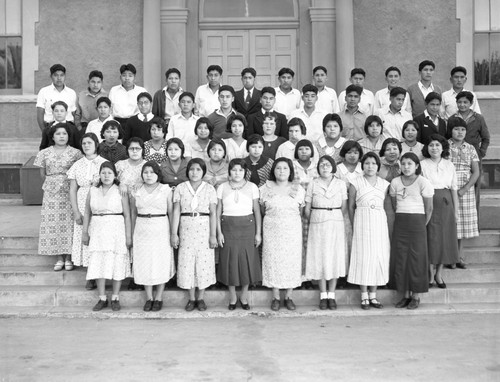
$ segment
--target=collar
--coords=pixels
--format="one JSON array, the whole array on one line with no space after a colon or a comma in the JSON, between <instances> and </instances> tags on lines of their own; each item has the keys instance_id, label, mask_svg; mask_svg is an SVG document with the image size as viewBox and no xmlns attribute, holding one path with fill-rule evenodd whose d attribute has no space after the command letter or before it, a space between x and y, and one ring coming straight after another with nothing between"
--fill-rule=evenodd
<instances>
[{"instance_id":1,"label":"collar","mask_svg":"<svg viewBox=\"0 0 500 382\"><path fill-rule=\"evenodd\" d=\"M419 88L422 89L426 90L427 92L427 90L434 91L434 87L432 81L428 88L427 89L419 79L418 84Z\"/></svg>"},{"instance_id":2,"label":"collar","mask_svg":"<svg viewBox=\"0 0 500 382\"><path fill-rule=\"evenodd\" d=\"M168 92L168 86L166 86L161 90L166 94L164 95L170 96ZM177 92L175 93L174 98L177 94L181 95L183 91L182 87L179 87Z\"/></svg>"},{"instance_id":3,"label":"collar","mask_svg":"<svg viewBox=\"0 0 500 382\"><path fill-rule=\"evenodd\" d=\"M394 113L390 107L390 105L386 106L383 110L384 110L384 114L389 114L389 113L394 115L398 114L402 114L402 112L403 108L402 108L398 111Z\"/></svg>"},{"instance_id":4,"label":"collar","mask_svg":"<svg viewBox=\"0 0 500 382\"><path fill-rule=\"evenodd\" d=\"M100 95L103 91L104 89L101 88L99 92L94 94L94 93L91 92L89 88L87 88L86 91L86 95L95 98Z\"/></svg>"},{"instance_id":5,"label":"collar","mask_svg":"<svg viewBox=\"0 0 500 382\"><path fill-rule=\"evenodd\" d=\"M439 116L437 116L433 119L430 115L427 110L424 110L424 115L425 117L433 122L436 120L439 120Z\"/></svg>"},{"instance_id":6,"label":"collar","mask_svg":"<svg viewBox=\"0 0 500 382\"><path fill-rule=\"evenodd\" d=\"M458 145L453 141L454 140L450 138L448 141L450 145L450 147L461 148L465 147L466 146L466 142L464 141L463 140L462 144Z\"/></svg>"},{"instance_id":7,"label":"collar","mask_svg":"<svg viewBox=\"0 0 500 382\"><path fill-rule=\"evenodd\" d=\"M339 138L333 147L337 149L341 148L346 140L344 137L339 137ZM322 148L327 146L326 140L325 136L323 136L318 139L318 143Z\"/></svg>"},{"instance_id":8,"label":"collar","mask_svg":"<svg viewBox=\"0 0 500 382\"><path fill-rule=\"evenodd\" d=\"M145 120L145 116L143 114L139 113L137 115L138 119L143 122L146 122L151 120L154 116L153 113L149 112L146 116L146 121Z\"/></svg>"},{"instance_id":9,"label":"collar","mask_svg":"<svg viewBox=\"0 0 500 382\"><path fill-rule=\"evenodd\" d=\"M221 116L224 116L226 118L228 117L223 113L221 109L220 108L216 110L215 113ZM229 114L228 115L228 116L232 114L236 114L236 111L232 108Z\"/></svg>"},{"instance_id":10,"label":"collar","mask_svg":"<svg viewBox=\"0 0 500 382\"><path fill-rule=\"evenodd\" d=\"M135 89L136 85L134 84L133 88L129 90L126 90L121 83L118 87L120 89L121 89L126 92L133 91Z\"/></svg>"},{"instance_id":11,"label":"collar","mask_svg":"<svg viewBox=\"0 0 500 382\"><path fill-rule=\"evenodd\" d=\"M246 160L248 165L251 166L255 166L259 168L263 166L267 163L268 159L268 158L261 155L258 161L254 163L251 159L250 156L248 156L244 159Z\"/></svg>"},{"instance_id":12,"label":"collar","mask_svg":"<svg viewBox=\"0 0 500 382\"><path fill-rule=\"evenodd\" d=\"M292 87L293 88L289 91L291 92L286 93L282 91L280 87L278 86L275 90L277 91L275 92L280 92L282 94L286 96L290 94L294 94L295 95L297 91L298 90Z\"/></svg>"},{"instance_id":13,"label":"collar","mask_svg":"<svg viewBox=\"0 0 500 382\"><path fill-rule=\"evenodd\" d=\"M264 116L267 111L262 108L261 107L261 111ZM269 112L275 112L274 109L274 108L268 111Z\"/></svg>"},{"instance_id":14,"label":"collar","mask_svg":"<svg viewBox=\"0 0 500 382\"><path fill-rule=\"evenodd\" d=\"M60 91L57 89L53 83L50 84L52 85L50 85L52 89L53 90L58 92L62 92L66 90L66 85L64 85L63 89Z\"/></svg>"}]
</instances>

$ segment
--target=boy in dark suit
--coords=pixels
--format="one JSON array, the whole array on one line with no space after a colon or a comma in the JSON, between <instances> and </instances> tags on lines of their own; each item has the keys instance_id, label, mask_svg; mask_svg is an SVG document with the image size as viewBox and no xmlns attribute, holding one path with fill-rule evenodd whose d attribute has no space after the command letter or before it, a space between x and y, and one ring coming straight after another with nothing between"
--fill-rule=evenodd
<instances>
[{"instance_id":1,"label":"boy in dark suit","mask_svg":"<svg viewBox=\"0 0 500 382\"><path fill-rule=\"evenodd\" d=\"M233 108L238 112L242 114L247 118L251 114L255 113L260 110L261 106L259 101L261 93L255 86L256 70L250 67L242 70L241 75L241 79L243 84L243 88L235 92L235 99L233 104Z\"/></svg>"},{"instance_id":2,"label":"boy in dark suit","mask_svg":"<svg viewBox=\"0 0 500 382\"><path fill-rule=\"evenodd\" d=\"M437 134L444 136L446 136L446 122L439 115L441 108L442 98L440 94L436 92L430 92L425 98L425 102L426 108L424 112L414 118L414 121L418 124L420 128L417 140L425 145L429 142L430 135Z\"/></svg>"},{"instance_id":3,"label":"boy in dark suit","mask_svg":"<svg viewBox=\"0 0 500 382\"><path fill-rule=\"evenodd\" d=\"M275 111L274 106L276 99L276 92L274 88L270 87L264 87L261 91L260 102L261 110L249 115L247 121L247 129L244 134L245 139L246 138L253 134L263 135L263 130L262 126L264 121L264 116L266 112L275 112L277 116L276 121L276 127L275 134L288 140L288 133L287 120L285 115Z\"/></svg>"}]
</instances>

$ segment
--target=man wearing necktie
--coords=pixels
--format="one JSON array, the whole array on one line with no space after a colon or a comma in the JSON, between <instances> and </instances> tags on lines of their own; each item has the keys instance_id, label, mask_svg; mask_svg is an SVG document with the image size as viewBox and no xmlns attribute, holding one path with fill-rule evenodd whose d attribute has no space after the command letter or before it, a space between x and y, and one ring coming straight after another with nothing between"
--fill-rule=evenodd
<instances>
[{"instance_id":1,"label":"man wearing necktie","mask_svg":"<svg viewBox=\"0 0 500 382\"><path fill-rule=\"evenodd\" d=\"M250 67L242 70L241 75L242 82L243 88L235 93L235 98L234 102L233 107L236 111L242 114L247 118L249 114L250 115L260 110L260 102L259 102L261 93L255 86L256 70Z\"/></svg>"}]
</instances>

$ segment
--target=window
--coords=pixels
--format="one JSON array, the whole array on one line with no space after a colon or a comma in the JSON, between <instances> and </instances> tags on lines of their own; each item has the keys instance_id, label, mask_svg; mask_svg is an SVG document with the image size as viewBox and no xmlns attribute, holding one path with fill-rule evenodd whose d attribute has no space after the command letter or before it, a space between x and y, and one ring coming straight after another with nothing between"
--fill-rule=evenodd
<instances>
[{"instance_id":1,"label":"window","mask_svg":"<svg viewBox=\"0 0 500 382\"><path fill-rule=\"evenodd\" d=\"M21 35L22 27L22 0L0 0L0 94L20 94L22 91L22 39Z\"/></svg>"},{"instance_id":2,"label":"window","mask_svg":"<svg viewBox=\"0 0 500 382\"><path fill-rule=\"evenodd\" d=\"M473 43L474 49L474 81L475 89L480 90L484 90L493 89L492 86L500 88L500 0L474 0L474 38Z\"/></svg>"}]
</instances>

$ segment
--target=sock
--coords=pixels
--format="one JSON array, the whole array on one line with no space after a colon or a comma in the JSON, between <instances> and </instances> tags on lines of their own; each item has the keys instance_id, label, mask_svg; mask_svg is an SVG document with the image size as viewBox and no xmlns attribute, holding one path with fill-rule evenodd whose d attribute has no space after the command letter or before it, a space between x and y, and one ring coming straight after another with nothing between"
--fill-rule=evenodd
<instances>
[{"instance_id":1,"label":"sock","mask_svg":"<svg viewBox=\"0 0 500 382\"><path fill-rule=\"evenodd\" d=\"M107 300L107 296L105 295L99 295L99 299L103 301L106 301Z\"/></svg>"},{"instance_id":2,"label":"sock","mask_svg":"<svg viewBox=\"0 0 500 382\"><path fill-rule=\"evenodd\" d=\"M376 292L370 292L369 295L369 299L376 299Z\"/></svg>"},{"instance_id":3,"label":"sock","mask_svg":"<svg viewBox=\"0 0 500 382\"><path fill-rule=\"evenodd\" d=\"M328 297L328 293L326 292L321 292L320 294L320 298L321 300L329 298Z\"/></svg>"},{"instance_id":4,"label":"sock","mask_svg":"<svg viewBox=\"0 0 500 382\"><path fill-rule=\"evenodd\" d=\"M335 299L335 292L328 292L328 299Z\"/></svg>"},{"instance_id":5,"label":"sock","mask_svg":"<svg viewBox=\"0 0 500 382\"><path fill-rule=\"evenodd\" d=\"M119 295L112 295L112 300L114 301L115 300L119 300Z\"/></svg>"},{"instance_id":6,"label":"sock","mask_svg":"<svg viewBox=\"0 0 500 382\"><path fill-rule=\"evenodd\" d=\"M368 292L362 292L361 295L361 300L365 300L368 299Z\"/></svg>"}]
</instances>

